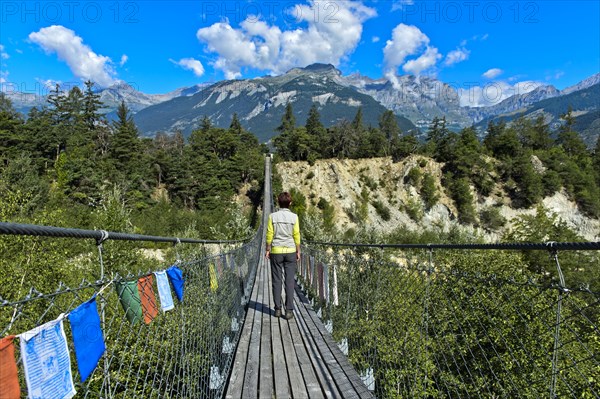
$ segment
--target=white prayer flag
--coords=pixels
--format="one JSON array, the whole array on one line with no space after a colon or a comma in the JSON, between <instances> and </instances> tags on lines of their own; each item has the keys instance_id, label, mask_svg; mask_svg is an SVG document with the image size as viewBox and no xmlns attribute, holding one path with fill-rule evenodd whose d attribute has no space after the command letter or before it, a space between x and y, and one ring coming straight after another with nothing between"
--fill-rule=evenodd
<instances>
[{"instance_id":1,"label":"white prayer flag","mask_svg":"<svg viewBox=\"0 0 600 399\"><path fill-rule=\"evenodd\" d=\"M174 309L174 304L170 287L169 281L165 271L158 271L154 272L156 279L161 305L162 310L165 312Z\"/></svg>"},{"instance_id":2,"label":"white prayer flag","mask_svg":"<svg viewBox=\"0 0 600 399\"><path fill-rule=\"evenodd\" d=\"M337 276L336 265L333 265L333 296L333 303L334 307L339 305L338 292L338 287Z\"/></svg>"},{"instance_id":3,"label":"white prayer flag","mask_svg":"<svg viewBox=\"0 0 600 399\"><path fill-rule=\"evenodd\" d=\"M55 320L33 329L20 335L20 343L24 372L30 399L55 398L69 399L73 397L76 393L72 377L70 357L63 325L64 314Z\"/></svg>"}]
</instances>

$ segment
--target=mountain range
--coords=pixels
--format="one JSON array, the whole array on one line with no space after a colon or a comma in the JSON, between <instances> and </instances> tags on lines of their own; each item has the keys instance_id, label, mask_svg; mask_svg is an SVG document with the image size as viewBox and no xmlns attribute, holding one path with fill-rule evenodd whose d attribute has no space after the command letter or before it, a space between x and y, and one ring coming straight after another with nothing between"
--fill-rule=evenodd
<instances>
[{"instance_id":1,"label":"mountain range","mask_svg":"<svg viewBox=\"0 0 600 399\"><path fill-rule=\"evenodd\" d=\"M461 105L460 92L448 84L431 77L406 75L398 76L393 83L387 79L374 79L358 74L345 76L330 64L315 64L302 68L294 68L282 75L240 80L227 80L181 88L165 94L146 94L123 82L99 91L108 119L114 118L114 112L121 101L125 101L134 114L134 118L142 135L151 136L158 132L182 131L187 137L206 114L216 126L227 127L236 112L244 127L266 142L273 136L288 102L292 104L298 125L303 125L312 104L317 104L324 126L330 126L343 119L352 120L357 111L362 106L364 124L376 126L380 114L387 109L393 110L403 132L413 132L421 136L434 117L445 117L449 128L455 130L474 125L483 136L488 122L503 119L508 122L522 115L532 119L541 114L554 129L561 124L560 117L571 106L577 122L575 127L589 145L594 145L600 132L600 72L562 91L550 85L537 85L529 92L515 94L494 105L479 107ZM45 104L45 97L28 93L8 93L17 110L25 113L33 106Z\"/></svg>"}]
</instances>

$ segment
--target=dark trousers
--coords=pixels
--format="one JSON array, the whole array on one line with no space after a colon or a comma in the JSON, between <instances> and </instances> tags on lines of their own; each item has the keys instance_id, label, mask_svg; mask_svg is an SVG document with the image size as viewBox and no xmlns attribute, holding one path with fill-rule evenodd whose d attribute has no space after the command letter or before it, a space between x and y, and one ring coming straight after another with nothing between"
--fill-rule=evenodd
<instances>
[{"instance_id":1,"label":"dark trousers","mask_svg":"<svg viewBox=\"0 0 600 399\"><path fill-rule=\"evenodd\" d=\"M281 296L282 288L283 275L285 276L286 310L293 310L293 304L296 268L296 253L290 253L286 254L270 254L271 267L272 285L275 309L282 309L282 300Z\"/></svg>"}]
</instances>

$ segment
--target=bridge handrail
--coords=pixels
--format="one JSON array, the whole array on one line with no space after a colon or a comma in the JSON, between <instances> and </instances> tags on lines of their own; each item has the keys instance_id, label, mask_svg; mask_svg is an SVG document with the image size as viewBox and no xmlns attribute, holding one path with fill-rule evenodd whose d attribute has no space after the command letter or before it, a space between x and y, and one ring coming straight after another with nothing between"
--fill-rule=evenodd
<instances>
[{"instance_id":1,"label":"bridge handrail","mask_svg":"<svg viewBox=\"0 0 600 399\"><path fill-rule=\"evenodd\" d=\"M541 243L509 243L471 244L377 244L353 243L343 243L327 242L304 240L307 245L317 245L335 247L352 247L375 248L416 249L468 249L491 250L542 250L555 251L559 250L563 251L568 250L600 250L600 242L556 242L552 241Z\"/></svg>"},{"instance_id":2,"label":"bridge handrail","mask_svg":"<svg viewBox=\"0 0 600 399\"><path fill-rule=\"evenodd\" d=\"M168 237L134 234L118 232L112 232L101 230L89 230L73 228L64 228L52 226L12 223L8 222L0 222L0 235L17 235L40 236L63 238L92 239L102 242L106 240L146 241L155 242L169 242L175 244L181 243L200 244L231 244L249 241L253 237L235 240L205 240L186 238Z\"/></svg>"}]
</instances>

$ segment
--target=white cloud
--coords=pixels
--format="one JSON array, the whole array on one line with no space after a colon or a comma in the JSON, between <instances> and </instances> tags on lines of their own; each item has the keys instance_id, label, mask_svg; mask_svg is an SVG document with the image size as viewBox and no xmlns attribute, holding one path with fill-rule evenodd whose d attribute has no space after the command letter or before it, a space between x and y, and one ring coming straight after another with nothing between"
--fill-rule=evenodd
<instances>
[{"instance_id":1,"label":"white cloud","mask_svg":"<svg viewBox=\"0 0 600 399\"><path fill-rule=\"evenodd\" d=\"M61 86L63 86L63 82L59 80L48 79L44 79L36 78L36 81L40 83L46 91L54 90L57 84ZM65 88L61 87L61 91Z\"/></svg>"},{"instance_id":2,"label":"white cloud","mask_svg":"<svg viewBox=\"0 0 600 399\"><path fill-rule=\"evenodd\" d=\"M482 76L488 79L493 79L497 77L503 73L504 71L498 68L492 68L482 74Z\"/></svg>"},{"instance_id":3,"label":"white cloud","mask_svg":"<svg viewBox=\"0 0 600 399\"><path fill-rule=\"evenodd\" d=\"M170 59L170 61L177 65L178 65L187 70L192 71L195 75L199 77L203 75L205 71L204 67L200 61L193 58L184 58L177 61L173 61L175 60Z\"/></svg>"},{"instance_id":4,"label":"white cloud","mask_svg":"<svg viewBox=\"0 0 600 399\"><path fill-rule=\"evenodd\" d=\"M495 81L482 86L473 86L466 88L459 88L460 106L481 107L494 105L514 95L528 93L543 85L542 83L535 81L524 81L513 84L503 81Z\"/></svg>"},{"instance_id":5,"label":"white cloud","mask_svg":"<svg viewBox=\"0 0 600 399\"><path fill-rule=\"evenodd\" d=\"M392 33L392 39L387 41L384 50L384 74L395 86L397 85L396 72L398 67L403 66L403 70L410 73L419 74L423 71L434 66L441 56L436 48L429 45L430 40L417 26L407 25L401 23L395 27ZM406 61L407 57L420 54L418 58Z\"/></svg>"},{"instance_id":6,"label":"white cloud","mask_svg":"<svg viewBox=\"0 0 600 399\"><path fill-rule=\"evenodd\" d=\"M391 9L392 13L393 11L402 10L405 6L409 6L414 5L414 0L397 0L393 2Z\"/></svg>"},{"instance_id":7,"label":"white cloud","mask_svg":"<svg viewBox=\"0 0 600 399\"><path fill-rule=\"evenodd\" d=\"M406 72L411 73L415 75L419 75L423 71L433 67L442 56L435 47L431 47L427 46L426 50L421 56L414 60L410 60L404 64L403 69Z\"/></svg>"},{"instance_id":8,"label":"white cloud","mask_svg":"<svg viewBox=\"0 0 600 399\"><path fill-rule=\"evenodd\" d=\"M3 84L8 82L7 77L8 79L9 71L5 69L7 68L5 64L1 63L1 60L5 60L9 58L9 54L5 52L5 48L4 45L0 44L0 84ZM4 90L4 86L2 89Z\"/></svg>"},{"instance_id":9,"label":"white cloud","mask_svg":"<svg viewBox=\"0 0 600 399\"><path fill-rule=\"evenodd\" d=\"M108 57L97 54L88 46L83 43L83 39L76 35L74 31L59 25L54 25L42 29L29 35L29 39L33 42L39 45L49 54L56 53L59 59L66 62L74 75L84 80L91 80L100 86L107 87L116 82L115 73L112 67L112 60Z\"/></svg>"},{"instance_id":10,"label":"white cloud","mask_svg":"<svg viewBox=\"0 0 600 399\"><path fill-rule=\"evenodd\" d=\"M376 43L380 41L380 38L377 36L373 36L371 41L373 42L371 43Z\"/></svg>"},{"instance_id":11,"label":"white cloud","mask_svg":"<svg viewBox=\"0 0 600 399\"><path fill-rule=\"evenodd\" d=\"M124 53L121 57L121 59L119 63L120 66L122 67L128 60L128 56L125 54Z\"/></svg>"},{"instance_id":12,"label":"white cloud","mask_svg":"<svg viewBox=\"0 0 600 399\"><path fill-rule=\"evenodd\" d=\"M240 28L233 28L227 20L198 30L197 35L198 40L206 44L207 51L218 54L213 66L223 71L227 79L240 77L242 68L247 67L268 71L277 74L298 66L305 66L316 62L330 63L336 66L356 49L361 37L364 21L375 16L377 11L354 1L348 1L329 3L310 0L308 4L296 6L294 14L299 23L306 23L308 27L285 30L281 30L278 26L268 24L256 16L250 16L240 24ZM331 7L332 3L336 7L333 13ZM314 16L321 15L320 19Z\"/></svg>"},{"instance_id":13,"label":"white cloud","mask_svg":"<svg viewBox=\"0 0 600 399\"><path fill-rule=\"evenodd\" d=\"M470 51L463 47L464 48L459 48L448 53L444 62L445 66L450 66L463 61L467 60L470 54Z\"/></svg>"}]
</instances>

